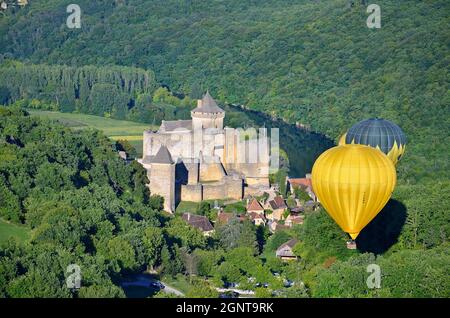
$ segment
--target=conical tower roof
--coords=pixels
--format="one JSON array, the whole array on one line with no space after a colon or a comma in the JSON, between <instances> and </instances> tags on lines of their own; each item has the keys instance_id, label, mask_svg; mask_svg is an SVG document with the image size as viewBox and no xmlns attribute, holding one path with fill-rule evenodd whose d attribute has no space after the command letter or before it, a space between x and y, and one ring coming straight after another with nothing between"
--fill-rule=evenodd
<instances>
[{"instance_id":1,"label":"conical tower roof","mask_svg":"<svg viewBox=\"0 0 450 318\"><path fill-rule=\"evenodd\" d=\"M209 91L207 91L205 95L204 95L202 99L201 106L198 107L193 110L192 111L192 112L203 113L224 113L224 110L219 107L216 102L209 93Z\"/></svg>"},{"instance_id":2,"label":"conical tower roof","mask_svg":"<svg viewBox=\"0 0 450 318\"><path fill-rule=\"evenodd\" d=\"M165 145L162 145L155 156L151 159L151 163L168 164L173 164L174 162L169 151Z\"/></svg>"}]
</instances>

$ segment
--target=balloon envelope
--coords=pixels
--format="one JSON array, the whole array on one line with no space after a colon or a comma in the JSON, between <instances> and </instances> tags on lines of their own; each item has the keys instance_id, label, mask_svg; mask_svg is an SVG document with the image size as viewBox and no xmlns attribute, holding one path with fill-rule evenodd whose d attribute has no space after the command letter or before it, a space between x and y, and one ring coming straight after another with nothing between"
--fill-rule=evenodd
<instances>
[{"instance_id":1,"label":"balloon envelope","mask_svg":"<svg viewBox=\"0 0 450 318\"><path fill-rule=\"evenodd\" d=\"M329 149L319 156L312 169L312 184L313 190L328 213L342 229L355 239L363 228L380 212L390 198L396 183L396 173L394 165L388 157L378 150L367 146L351 144L339 146Z\"/></svg>"},{"instance_id":2,"label":"balloon envelope","mask_svg":"<svg viewBox=\"0 0 450 318\"><path fill-rule=\"evenodd\" d=\"M388 156L395 165L397 164L403 154L404 154L407 140L405 135L399 126L387 120L375 118L362 121L356 124L349 129L344 140L346 144L353 144L351 143L367 145L380 150Z\"/></svg>"},{"instance_id":3,"label":"balloon envelope","mask_svg":"<svg viewBox=\"0 0 450 318\"><path fill-rule=\"evenodd\" d=\"M339 138L338 145L344 145L347 143L345 142L347 133L345 133Z\"/></svg>"}]
</instances>

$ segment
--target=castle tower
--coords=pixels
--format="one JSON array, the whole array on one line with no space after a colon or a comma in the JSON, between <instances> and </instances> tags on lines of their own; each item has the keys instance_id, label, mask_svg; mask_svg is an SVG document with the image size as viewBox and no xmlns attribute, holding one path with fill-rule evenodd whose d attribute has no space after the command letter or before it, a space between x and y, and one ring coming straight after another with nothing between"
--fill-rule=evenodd
<instances>
[{"instance_id":1,"label":"castle tower","mask_svg":"<svg viewBox=\"0 0 450 318\"><path fill-rule=\"evenodd\" d=\"M175 164L168 149L165 145L162 145L155 156L150 159L150 172L149 176L150 182L150 191L152 195L155 194L162 196L164 199L164 210L173 213L175 210Z\"/></svg>"},{"instance_id":2,"label":"castle tower","mask_svg":"<svg viewBox=\"0 0 450 318\"><path fill-rule=\"evenodd\" d=\"M224 110L219 107L215 101L207 91L201 100L198 100L197 107L191 111L192 122L192 126L193 130L200 129L215 128L219 129L223 129L223 122L225 115Z\"/></svg>"}]
</instances>

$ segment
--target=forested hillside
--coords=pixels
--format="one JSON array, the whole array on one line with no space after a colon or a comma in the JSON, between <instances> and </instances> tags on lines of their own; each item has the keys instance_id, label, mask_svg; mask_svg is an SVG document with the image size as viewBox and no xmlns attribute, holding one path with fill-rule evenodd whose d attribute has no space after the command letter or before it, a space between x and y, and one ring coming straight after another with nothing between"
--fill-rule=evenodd
<instances>
[{"instance_id":1,"label":"forested hillside","mask_svg":"<svg viewBox=\"0 0 450 318\"><path fill-rule=\"evenodd\" d=\"M123 291L117 285L117 278L125 272L142 269L158 261L162 242L161 233L160 198L149 198L145 171L137 162L127 166L113 151L110 141L97 131L84 130L77 132L31 117L20 111L0 108L0 212L0 218L15 223L25 223L32 234L30 240L24 244L2 242L0 253L0 297L70 297L76 295L80 297L124 297ZM69 264L76 264L85 269L81 289L75 293L66 288L65 277L69 274L66 269Z\"/></svg>"},{"instance_id":2,"label":"forested hillside","mask_svg":"<svg viewBox=\"0 0 450 318\"><path fill-rule=\"evenodd\" d=\"M8 13L0 18L0 53L5 57L17 58L37 64L94 65L119 65L139 67L154 71L159 82L170 86L173 91L196 95L207 88L222 101L238 103L279 116L290 122L297 121L311 125L312 129L336 138L358 120L376 116L392 120L400 124L409 137L410 145L402 170L402 176L412 182L437 175L448 176L448 156L444 155L450 138L448 133L450 97L448 93L449 35L448 31L450 3L446 0L428 1L378 1L382 11L382 29L368 29L366 8L358 2L351 8L348 0L324 1L292 0L214 0L210 1L186 0L150 1L146 0L104 1L81 0L77 2L82 9L82 29L70 29L65 26L67 1L61 0L31 1L26 8ZM96 87L100 92L107 87Z\"/></svg>"},{"instance_id":3,"label":"forested hillside","mask_svg":"<svg viewBox=\"0 0 450 318\"><path fill-rule=\"evenodd\" d=\"M26 64L12 60L6 60L0 67L2 75L0 79L0 104L14 104L21 107L66 112L75 112L149 123L160 123L162 119L168 120L178 118L187 118L194 103L190 97L178 98L157 83L153 72L133 67L106 66L100 67L94 66L70 67L62 65Z\"/></svg>"}]
</instances>

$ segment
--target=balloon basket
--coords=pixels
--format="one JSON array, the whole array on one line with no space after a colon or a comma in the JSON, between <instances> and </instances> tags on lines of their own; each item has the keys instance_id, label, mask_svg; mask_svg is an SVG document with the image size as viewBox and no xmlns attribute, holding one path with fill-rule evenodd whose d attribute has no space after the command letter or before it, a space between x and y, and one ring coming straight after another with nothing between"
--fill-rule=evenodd
<instances>
[{"instance_id":1,"label":"balloon basket","mask_svg":"<svg viewBox=\"0 0 450 318\"><path fill-rule=\"evenodd\" d=\"M350 240L346 242L347 249L352 250L353 250L357 249L357 246L356 241L352 240Z\"/></svg>"}]
</instances>

